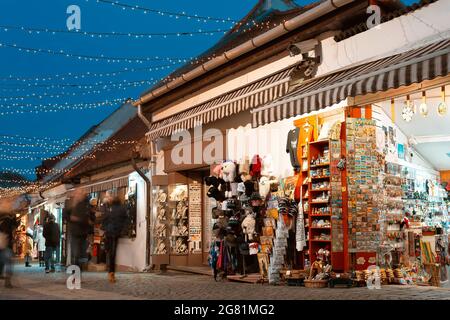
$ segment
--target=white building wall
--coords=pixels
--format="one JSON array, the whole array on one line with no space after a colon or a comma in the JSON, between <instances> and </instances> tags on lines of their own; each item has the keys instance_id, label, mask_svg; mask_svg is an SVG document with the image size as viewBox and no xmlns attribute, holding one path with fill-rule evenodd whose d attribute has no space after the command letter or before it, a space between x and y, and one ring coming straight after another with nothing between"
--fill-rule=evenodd
<instances>
[{"instance_id":1,"label":"white building wall","mask_svg":"<svg viewBox=\"0 0 450 320\"><path fill-rule=\"evenodd\" d=\"M124 266L134 271L142 271L146 266L146 228L146 194L147 190L145 182L136 172L130 173L130 185L137 182L137 227L136 239L127 239L125 238L119 239L116 260L116 265Z\"/></svg>"}]
</instances>

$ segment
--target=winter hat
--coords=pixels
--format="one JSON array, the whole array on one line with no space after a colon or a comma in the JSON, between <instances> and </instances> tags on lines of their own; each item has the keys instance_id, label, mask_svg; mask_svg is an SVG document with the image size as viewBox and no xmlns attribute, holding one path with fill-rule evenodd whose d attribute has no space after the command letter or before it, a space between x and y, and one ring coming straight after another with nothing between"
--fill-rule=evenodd
<instances>
[{"instance_id":1,"label":"winter hat","mask_svg":"<svg viewBox=\"0 0 450 320\"><path fill-rule=\"evenodd\" d=\"M220 178L222 177L222 164L217 164L212 170L213 175Z\"/></svg>"},{"instance_id":2,"label":"winter hat","mask_svg":"<svg viewBox=\"0 0 450 320\"><path fill-rule=\"evenodd\" d=\"M224 181L227 182L234 182L236 175L236 165L235 163L231 161L227 161L222 164L222 176Z\"/></svg>"},{"instance_id":3,"label":"winter hat","mask_svg":"<svg viewBox=\"0 0 450 320\"><path fill-rule=\"evenodd\" d=\"M254 183L253 181L249 180L248 180L244 182L245 190L245 195L249 197L253 194L255 190Z\"/></svg>"},{"instance_id":4,"label":"winter hat","mask_svg":"<svg viewBox=\"0 0 450 320\"><path fill-rule=\"evenodd\" d=\"M262 160L259 155L255 155L252 160L250 167L250 175L253 177L259 178L261 175L262 164Z\"/></svg>"},{"instance_id":5,"label":"winter hat","mask_svg":"<svg viewBox=\"0 0 450 320\"><path fill-rule=\"evenodd\" d=\"M267 155L262 158L262 162L261 175L266 176L272 176L274 172L273 163L273 159L271 155Z\"/></svg>"},{"instance_id":6,"label":"winter hat","mask_svg":"<svg viewBox=\"0 0 450 320\"><path fill-rule=\"evenodd\" d=\"M270 191L270 182L268 177L264 176L260 178L259 185L259 192L262 197L262 198L266 198Z\"/></svg>"}]
</instances>

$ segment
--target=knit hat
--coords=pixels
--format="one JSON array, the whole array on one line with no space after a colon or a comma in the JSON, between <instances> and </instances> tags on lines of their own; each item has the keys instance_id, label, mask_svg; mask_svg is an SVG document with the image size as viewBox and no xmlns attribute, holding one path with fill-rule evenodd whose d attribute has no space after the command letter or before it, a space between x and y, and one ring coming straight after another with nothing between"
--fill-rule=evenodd
<instances>
[{"instance_id":1,"label":"knit hat","mask_svg":"<svg viewBox=\"0 0 450 320\"><path fill-rule=\"evenodd\" d=\"M252 160L250 167L250 174L252 177L259 178L261 175L262 164L262 160L259 155L255 155Z\"/></svg>"}]
</instances>

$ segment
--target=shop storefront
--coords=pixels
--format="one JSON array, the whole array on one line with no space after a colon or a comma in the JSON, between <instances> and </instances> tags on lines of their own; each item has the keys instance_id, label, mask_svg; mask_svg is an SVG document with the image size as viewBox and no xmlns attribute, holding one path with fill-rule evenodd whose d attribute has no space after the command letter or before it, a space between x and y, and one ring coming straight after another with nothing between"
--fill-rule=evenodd
<instances>
[{"instance_id":1,"label":"shop storefront","mask_svg":"<svg viewBox=\"0 0 450 320\"><path fill-rule=\"evenodd\" d=\"M289 93L269 104L252 110L252 126L241 119L227 127L224 157L217 157L214 165L191 168L171 165L171 153L164 151L165 176L157 178L166 182L155 183L153 216L156 217L153 254L164 259L164 263L178 265L196 265L193 258L198 247L208 248L208 257L216 275L253 282L266 280L270 283L301 283L305 278L310 285L325 285L329 283L364 284L368 277L380 278L383 284L400 284L443 285L447 280L449 211L448 194L441 184L440 171L449 166L441 154L421 156L427 150L415 145L414 120L422 117L416 126L433 128L435 122L423 120L433 111L439 118L443 132L433 132L447 143L449 138L447 105L449 89L449 41L439 41L423 47L309 80L297 86L290 86ZM230 112L230 119L237 119L239 111ZM207 118L214 110L196 117ZM197 246L197 235L201 235L201 244Z\"/></svg>"}]
</instances>

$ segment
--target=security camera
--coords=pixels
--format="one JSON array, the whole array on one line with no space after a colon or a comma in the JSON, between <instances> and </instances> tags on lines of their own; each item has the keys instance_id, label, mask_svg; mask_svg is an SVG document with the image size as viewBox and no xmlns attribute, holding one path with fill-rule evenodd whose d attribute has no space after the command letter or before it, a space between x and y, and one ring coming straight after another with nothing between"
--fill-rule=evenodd
<instances>
[{"instance_id":1,"label":"security camera","mask_svg":"<svg viewBox=\"0 0 450 320\"><path fill-rule=\"evenodd\" d=\"M316 39L310 39L308 40L295 43L291 43L288 48L291 57L301 54L306 54L310 51L314 50L319 44L319 41Z\"/></svg>"}]
</instances>

